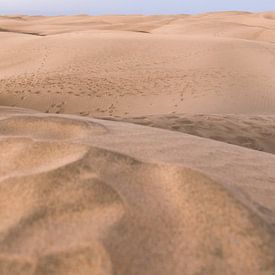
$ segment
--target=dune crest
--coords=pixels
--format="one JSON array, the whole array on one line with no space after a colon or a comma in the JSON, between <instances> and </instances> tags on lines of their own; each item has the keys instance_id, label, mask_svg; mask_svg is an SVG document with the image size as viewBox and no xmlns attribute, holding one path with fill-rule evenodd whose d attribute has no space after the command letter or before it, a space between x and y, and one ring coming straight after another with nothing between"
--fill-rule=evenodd
<instances>
[{"instance_id":1,"label":"dune crest","mask_svg":"<svg viewBox=\"0 0 275 275\"><path fill-rule=\"evenodd\" d=\"M173 114L171 115L156 115L136 117L116 118L105 118L107 119L117 121L122 121L171 130L211 139L244 147L269 153L275 154L275 130L274 126L275 124L275 115L268 116L266 115L233 115L226 114L222 115L186 114Z\"/></svg>"},{"instance_id":2,"label":"dune crest","mask_svg":"<svg viewBox=\"0 0 275 275\"><path fill-rule=\"evenodd\" d=\"M0 61L0 99L1 105L29 108L49 113L67 113L87 116L108 117L129 117L178 113L274 115L275 105L274 89L275 85L275 21L270 19L274 13L255 13L228 12L193 15L142 16L77 16L31 17L25 16L20 19L5 17L0 17L0 28L6 32L0 32L1 44Z\"/></svg>"},{"instance_id":3,"label":"dune crest","mask_svg":"<svg viewBox=\"0 0 275 275\"><path fill-rule=\"evenodd\" d=\"M43 114L14 109L0 108L1 133L0 137L1 153L6 160L0 171L1 208L0 245L0 274L18 274L31 275L54 274L63 275L79 273L85 275L93 270L93 274L198 274L274 274L275 241L273 219L275 206L267 196L274 193L275 174L272 168L275 156L200 138L195 138L179 133L119 122L89 119L79 117ZM214 146L218 146L223 162L231 162L240 167L238 172L233 166L234 177L227 173L226 178L223 169L213 170L213 165L200 167L197 150L204 154L217 151ZM268 178L271 184L267 193L248 193L241 172L250 173L259 165L264 165L258 174L265 183ZM144 154L139 148L125 146L134 135L134 142L150 145L151 151ZM188 155L189 164L183 159L178 159L169 147L176 146ZM252 157L257 157L257 163L250 167L241 168L240 164L247 165ZM254 179L248 183L262 191L261 181ZM166 146L154 138L157 134L166 140ZM68 130L81 135L73 136L66 134ZM22 132L18 123L28 125ZM42 127L34 129L32 125L39 122ZM98 129L104 129L99 135Z\"/></svg>"},{"instance_id":4,"label":"dune crest","mask_svg":"<svg viewBox=\"0 0 275 275\"><path fill-rule=\"evenodd\" d=\"M156 275L211 275L275 275L275 79L275 12L253 13L232 11L190 15L145 16L141 15L93 16L84 15L66 16L0 16L0 188L0 275Z\"/></svg>"}]
</instances>

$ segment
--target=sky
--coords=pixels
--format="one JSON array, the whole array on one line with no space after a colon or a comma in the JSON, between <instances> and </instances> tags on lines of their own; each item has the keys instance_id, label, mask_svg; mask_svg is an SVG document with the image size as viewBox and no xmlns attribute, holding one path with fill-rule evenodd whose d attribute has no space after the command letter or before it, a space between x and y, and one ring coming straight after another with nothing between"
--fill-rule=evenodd
<instances>
[{"instance_id":1,"label":"sky","mask_svg":"<svg viewBox=\"0 0 275 275\"><path fill-rule=\"evenodd\" d=\"M215 11L237 10L246 11L275 11L275 0L190 0L188 1L180 0L102 0L21 0L0 0L0 14L18 14L41 15L81 14L101 15L104 14L180 14L187 13L191 14L204 12Z\"/></svg>"}]
</instances>

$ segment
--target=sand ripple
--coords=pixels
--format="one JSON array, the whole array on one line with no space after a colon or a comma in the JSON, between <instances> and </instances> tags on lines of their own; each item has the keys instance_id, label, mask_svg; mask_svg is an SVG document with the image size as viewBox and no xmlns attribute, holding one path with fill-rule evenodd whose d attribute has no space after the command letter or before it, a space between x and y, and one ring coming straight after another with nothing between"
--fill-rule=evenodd
<instances>
[{"instance_id":1,"label":"sand ripple","mask_svg":"<svg viewBox=\"0 0 275 275\"><path fill-rule=\"evenodd\" d=\"M115 132L131 136L133 140L140 140L138 134L130 134L131 129L140 129L139 134L152 143L150 135L154 130L149 128L110 121L106 122L73 117L23 114L14 116L11 111L1 122L0 152L1 158L0 175L0 274L11 275L34 275L51 274L55 275L126 274L274 274L275 252L274 231L271 224L265 220L236 194L236 189L229 190L222 181L213 180L211 176L198 171L195 167L187 167L179 163L151 161L147 160L135 153L125 154L115 142ZM273 155L255 152L263 155L258 158L260 164L266 159L273 159ZM233 151L242 150L245 154L250 150L231 147ZM106 141L113 146L113 150L106 149ZM216 142L204 141L210 147ZM220 150L226 150L228 145L224 144ZM168 135L181 135L170 131ZM126 139L122 137L120 141L121 146ZM271 173L268 178L274 179Z\"/></svg>"}]
</instances>

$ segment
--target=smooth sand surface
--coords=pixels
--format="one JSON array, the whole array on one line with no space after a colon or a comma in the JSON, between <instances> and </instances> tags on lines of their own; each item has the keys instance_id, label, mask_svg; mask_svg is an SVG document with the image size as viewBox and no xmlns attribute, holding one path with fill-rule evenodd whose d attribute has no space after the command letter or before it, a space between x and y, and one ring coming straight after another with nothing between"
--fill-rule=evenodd
<instances>
[{"instance_id":1,"label":"smooth sand surface","mask_svg":"<svg viewBox=\"0 0 275 275\"><path fill-rule=\"evenodd\" d=\"M119 121L123 121L148 126L183 132L188 134L224 142L244 147L269 153L275 154L275 115L235 115L229 114L225 115L219 114L220 115L190 114L174 114L170 115L156 115L135 117L115 118L107 118L108 120Z\"/></svg>"},{"instance_id":2,"label":"smooth sand surface","mask_svg":"<svg viewBox=\"0 0 275 275\"><path fill-rule=\"evenodd\" d=\"M0 28L5 31L0 32L1 45L0 58L0 103L4 105L29 108L51 113L67 113L94 116L137 116L175 113L240 114L274 114L275 106L275 21L272 13L256 14L231 12L190 16L186 15L168 16L117 16L95 17L84 16L62 17L30 17L18 16L0 18ZM36 33L47 36L32 35Z\"/></svg>"},{"instance_id":3,"label":"smooth sand surface","mask_svg":"<svg viewBox=\"0 0 275 275\"><path fill-rule=\"evenodd\" d=\"M170 274L185 275L275 275L275 34L275 13L224 12L193 15L142 16L106 16L94 17L85 15L48 17L40 16L0 16L0 180L0 275L165 275Z\"/></svg>"}]
</instances>

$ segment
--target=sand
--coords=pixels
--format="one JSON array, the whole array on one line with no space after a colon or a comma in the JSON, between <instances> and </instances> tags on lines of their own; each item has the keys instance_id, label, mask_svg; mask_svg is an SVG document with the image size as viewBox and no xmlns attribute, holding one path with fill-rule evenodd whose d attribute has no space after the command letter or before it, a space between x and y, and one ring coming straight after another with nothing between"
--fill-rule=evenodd
<instances>
[{"instance_id":1,"label":"sand","mask_svg":"<svg viewBox=\"0 0 275 275\"><path fill-rule=\"evenodd\" d=\"M105 275L109 274L130 275L174 274L207 275L234 274L275 275L275 22L275 13L226 12L191 15L143 16L105 16L95 17L83 15L50 17L38 16L0 16L0 167L0 275Z\"/></svg>"},{"instance_id":2,"label":"sand","mask_svg":"<svg viewBox=\"0 0 275 275\"><path fill-rule=\"evenodd\" d=\"M93 116L136 116L178 113L273 115L275 108L275 80L274 76L275 58L275 20L269 18L270 14L216 13L192 16L183 15L173 16L119 16L93 17L85 16L63 17L1 17L0 26L6 32L0 32L1 45L0 58L0 99L1 105L23 107L51 113L66 113ZM35 33L46 36L31 35Z\"/></svg>"},{"instance_id":3,"label":"sand","mask_svg":"<svg viewBox=\"0 0 275 275\"><path fill-rule=\"evenodd\" d=\"M208 114L173 114L171 115L156 115L136 117L114 118L107 118L105 119L116 121L123 121L131 123L177 131L192 135L220 141L264 152L275 154L275 115L250 115L218 114L214 115Z\"/></svg>"}]
</instances>

